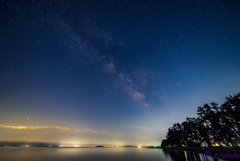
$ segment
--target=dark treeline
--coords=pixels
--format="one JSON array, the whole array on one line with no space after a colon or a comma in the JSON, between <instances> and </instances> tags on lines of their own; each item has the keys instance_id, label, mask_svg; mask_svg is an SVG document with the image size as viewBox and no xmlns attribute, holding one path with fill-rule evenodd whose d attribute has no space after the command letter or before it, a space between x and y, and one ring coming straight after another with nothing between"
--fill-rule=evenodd
<instances>
[{"instance_id":1,"label":"dark treeline","mask_svg":"<svg viewBox=\"0 0 240 161\"><path fill-rule=\"evenodd\" d=\"M240 140L240 93L237 94L232 96L226 97L226 102L220 106L216 103L205 104L201 107L202 106L198 107L197 113L198 117L188 118L184 122L180 123L175 123L172 128L171 126L168 130L167 134L166 139L162 141L162 147L170 146L173 147L182 147L180 146L195 147L206 146L211 147L217 144L220 146L230 146L237 147Z\"/></svg>"}]
</instances>

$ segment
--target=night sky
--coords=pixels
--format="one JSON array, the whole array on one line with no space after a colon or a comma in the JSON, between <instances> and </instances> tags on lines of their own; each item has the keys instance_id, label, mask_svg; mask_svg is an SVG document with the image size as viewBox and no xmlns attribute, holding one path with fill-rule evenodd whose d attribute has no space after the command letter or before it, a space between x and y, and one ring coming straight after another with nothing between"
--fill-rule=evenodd
<instances>
[{"instance_id":1,"label":"night sky","mask_svg":"<svg viewBox=\"0 0 240 161\"><path fill-rule=\"evenodd\" d=\"M167 130L173 123L184 121L186 117L196 117L197 108L205 103L216 102L220 104L224 102L226 96L240 92L240 2L236 0L201 1L197 0L188 1L160 0L156 1L146 0L106 0L56 1L52 0L14 1L1 0L0 5L0 141L29 141L52 142L86 144L108 144L161 145L161 140L165 138Z\"/></svg>"}]
</instances>

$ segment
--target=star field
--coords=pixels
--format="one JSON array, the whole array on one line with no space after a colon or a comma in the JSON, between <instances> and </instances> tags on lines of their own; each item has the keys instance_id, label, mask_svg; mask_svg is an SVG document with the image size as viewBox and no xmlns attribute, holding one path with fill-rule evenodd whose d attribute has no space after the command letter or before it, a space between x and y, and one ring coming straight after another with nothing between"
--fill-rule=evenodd
<instances>
[{"instance_id":1,"label":"star field","mask_svg":"<svg viewBox=\"0 0 240 161\"><path fill-rule=\"evenodd\" d=\"M214 102L222 103L225 96L239 92L240 68L240 21L239 2L234 0L230 1L149 1L73 1L69 0L53 1L13 1L1 0L0 5L0 125L2 141L33 141L86 143L137 144L158 145L165 136L168 128L174 123L182 121L187 117L195 116L197 107L205 103Z\"/></svg>"}]
</instances>

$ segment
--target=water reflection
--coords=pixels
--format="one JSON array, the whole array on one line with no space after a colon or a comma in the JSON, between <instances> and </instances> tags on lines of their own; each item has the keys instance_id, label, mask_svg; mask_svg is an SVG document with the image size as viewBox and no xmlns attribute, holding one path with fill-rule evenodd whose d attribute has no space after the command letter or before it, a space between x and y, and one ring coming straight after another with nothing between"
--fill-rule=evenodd
<instances>
[{"instance_id":1,"label":"water reflection","mask_svg":"<svg viewBox=\"0 0 240 161\"><path fill-rule=\"evenodd\" d=\"M155 149L133 148L0 148L0 161L71 161L114 161L171 161L221 161L223 160L213 158L205 159L203 154L177 150L178 149Z\"/></svg>"},{"instance_id":2,"label":"water reflection","mask_svg":"<svg viewBox=\"0 0 240 161\"><path fill-rule=\"evenodd\" d=\"M163 149L163 151L166 156L171 156L169 157L173 160L171 161L224 161L221 159L214 158L212 157L206 158L205 159L204 154L192 152L187 151L183 151L176 149Z\"/></svg>"}]
</instances>

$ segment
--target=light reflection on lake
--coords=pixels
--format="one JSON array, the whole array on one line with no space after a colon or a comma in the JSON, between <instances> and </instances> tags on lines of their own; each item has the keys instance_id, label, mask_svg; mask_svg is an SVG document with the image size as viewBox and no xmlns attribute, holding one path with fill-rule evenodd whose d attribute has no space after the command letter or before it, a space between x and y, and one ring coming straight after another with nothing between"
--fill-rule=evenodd
<instances>
[{"instance_id":1,"label":"light reflection on lake","mask_svg":"<svg viewBox=\"0 0 240 161\"><path fill-rule=\"evenodd\" d=\"M207 159L204 158L203 154L189 152L176 150L169 150L155 149L121 148L0 148L0 161L222 161L213 158Z\"/></svg>"}]
</instances>

